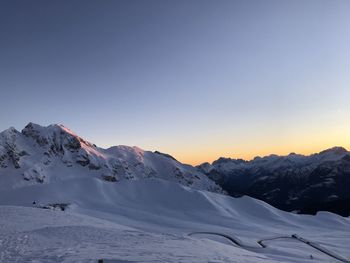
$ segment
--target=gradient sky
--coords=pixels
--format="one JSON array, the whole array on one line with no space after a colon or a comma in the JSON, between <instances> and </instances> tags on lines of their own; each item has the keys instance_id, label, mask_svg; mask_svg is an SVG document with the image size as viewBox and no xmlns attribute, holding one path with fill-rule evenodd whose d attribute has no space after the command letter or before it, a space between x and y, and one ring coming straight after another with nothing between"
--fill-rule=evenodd
<instances>
[{"instance_id":1,"label":"gradient sky","mask_svg":"<svg viewBox=\"0 0 350 263\"><path fill-rule=\"evenodd\" d=\"M350 1L323 0L229 1L175 1L164 0L88 1L62 0L52 1L0 0L0 131L12 126L20 130L30 121L43 125L62 123L83 137L103 147L120 144L135 145L145 149L166 152L185 162L195 164L216 159L220 156L250 158L271 153L286 154L290 152L311 153L336 145L350 147Z\"/></svg>"}]
</instances>

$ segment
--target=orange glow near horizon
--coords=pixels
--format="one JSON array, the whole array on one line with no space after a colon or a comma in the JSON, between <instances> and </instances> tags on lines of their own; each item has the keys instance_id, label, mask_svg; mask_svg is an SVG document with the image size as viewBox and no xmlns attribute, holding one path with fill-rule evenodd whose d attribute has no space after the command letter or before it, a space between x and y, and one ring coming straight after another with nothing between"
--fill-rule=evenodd
<instances>
[{"instance_id":1,"label":"orange glow near horizon","mask_svg":"<svg viewBox=\"0 0 350 263\"><path fill-rule=\"evenodd\" d=\"M350 149L350 145L345 146L340 144L334 145L325 145L324 146L306 147L304 149L296 150L298 149L292 150L288 150L273 148L270 150L253 151L251 152L245 151L239 151L233 152L224 151L221 153L214 152L196 153L194 152L192 157L190 154L181 154L175 153L173 156L179 161L187 164L194 165L198 165L207 162L211 163L221 157L231 158L234 159L238 159L251 160L258 156L262 157L267 156L271 154L275 154L283 156L287 155L293 152L298 154L307 155L318 153L324 150L337 146L346 148L348 150Z\"/></svg>"},{"instance_id":2,"label":"orange glow near horizon","mask_svg":"<svg viewBox=\"0 0 350 263\"><path fill-rule=\"evenodd\" d=\"M271 154L286 155L292 152L300 154L308 155L319 152L332 147L340 146L350 150L350 121L345 121L345 119L349 119L350 115L348 112L344 115L322 116L288 125L288 127L282 126L275 126L274 124L258 126L250 129L243 133L234 133L234 129L227 128L225 132L199 137L191 141L179 143L173 147L167 147L168 152L180 161L188 164L197 165L204 162L211 162L221 157L241 158L248 160L252 159L257 156L266 156ZM184 149L184 145L187 145Z\"/></svg>"},{"instance_id":3,"label":"orange glow near horizon","mask_svg":"<svg viewBox=\"0 0 350 263\"><path fill-rule=\"evenodd\" d=\"M315 153L337 146L346 148L348 151L350 148L350 129L340 129L327 134L322 133L309 135L283 136L272 138L269 136L259 137L249 140L242 140L240 143L239 140L228 141L213 141L212 143L204 145L195 142L191 144L189 143L186 149L181 149L179 145L175 150L170 148L167 149L167 152L173 155L178 160L184 163L196 165L206 162L212 162L220 157L241 158L241 159L250 160L257 156L266 156L272 154L283 155L287 155L292 152L299 154L308 155Z\"/></svg>"},{"instance_id":4,"label":"orange glow near horizon","mask_svg":"<svg viewBox=\"0 0 350 263\"><path fill-rule=\"evenodd\" d=\"M178 132L152 135L145 139L142 135L135 134L127 138L129 142L122 139L118 139L128 145L136 145L145 150L149 150L153 151L157 150L171 155L179 161L183 163L194 165L198 165L205 162L211 163L221 157L250 160L257 156L266 156L272 154L283 155L287 155L292 152L299 154L308 155L322 151L336 146L343 147L350 150L350 120L350 110L340 112L334 111L327 114L316 114L304 115L299 118L278 121L269 119L253 120L247 124L234 122L221 125L213 125L209 122L199 128L183 130L183 132Z\"/></svg>"}]
</instances>

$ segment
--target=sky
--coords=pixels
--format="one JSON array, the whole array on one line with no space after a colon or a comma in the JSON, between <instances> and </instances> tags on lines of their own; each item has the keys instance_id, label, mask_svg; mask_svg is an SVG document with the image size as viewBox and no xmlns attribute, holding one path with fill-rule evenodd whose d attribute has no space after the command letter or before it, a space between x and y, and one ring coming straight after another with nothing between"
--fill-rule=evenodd
<instances>
[{"instance_id":1,"label":"sky","mask_svg":"<svg viewBox=\"0 0 350 263\"><path fill-rule=\"evenodd\" d=\"M334 146L343 146L350 149L350 1L325 0L264 0L219 1L169 0L84 1L70 0L51 1L41 0L1 0L0 5L0 131L12 126L20 130L29 122L45 125L56 123L63 124L84 138L102 147L117 145L135 145L147 150L157 150L168 153L183 162L194 164L215 160L220 156L249 159L259 155L298 153L309 154Z\"/></svg>"}]
</instances>

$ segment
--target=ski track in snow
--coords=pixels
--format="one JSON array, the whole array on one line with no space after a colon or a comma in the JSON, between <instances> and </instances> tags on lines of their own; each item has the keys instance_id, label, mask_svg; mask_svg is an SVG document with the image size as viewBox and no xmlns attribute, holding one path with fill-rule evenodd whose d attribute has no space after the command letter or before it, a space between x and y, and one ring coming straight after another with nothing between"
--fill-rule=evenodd
<instances>
[{"instance_id":1,"label":"ski track in snow","mask_svg":"<svg viewBox=\"0 0 350 263\"><path fill-rule=\"evenodd\" d=\"M184 263L207 262L213 263L226 262L292 262L296 263L319 262L341 262L326 254L338 255L346 260L350 259L350 219L323 212L316 215L298 215L278 210L263 202L249 197L235 198L220 194L223 190L196 168L179 162L170 156L162 153L145 151L136 147L120 146L102 149L84 140L62 125L52 125L45 127L30 123L20 133L12 128L0 133L0 263L25 262L40 263L67 262L96 262L100 259L111 263L132 262L180 262ZM302 237L299 241L295 238L282 239L269 243L266 248L260 248L256 242L273 237L288 236L296 234ZM207 233L221 233L229 237L234 237L234 245L225 238ZM61 211L40 208L61 207L68 205L67 210ZM188 235L194 232L202 232L202 235Z\"/></svg>"},{"instance_id":2,"label":"ski track in snow","mask_svg":"<svg viewBox=\"0 0 350 263\"><path fill-rule=\"evenodd\" d=\"M256 242L261 239L285 235L297 234L320 245L324 248L344 258L349 258L350 220L330 213L320 213L316 216L290 214L276 209L263 202L246 197L235 198L213 193L191 189L168 181L148 179L118 183L101 182L92 178L90 180L76 180L29 187L25 191L18 189L0 193L0 262L95 262L99 259L103 259L107 262L290 262L341 262L311 247L294 240L284 240L269 243L267 248L259 248ZM41 203L49 203L63 200L70 201L71 207L65 212L31 207L31 196L39 197L41 193ZM251 249L247 249L232 244L221 238L208 235L188 236L191 232L206 232L224 233L235 238L240 242ZM71 185L81 185L80 191Z\"/></svg>"},{"instance_id":3,"label":"ski track in snow","mask_svg":"<svg viewBox=\"0 0 350 263\"><path fill-rule=\"evenodd\" d=\"M181 235L169 234L158 234L135 230L124 230L114 225L99 227L94 226L99 224L98 220L81 223L87 225L75 225L77 219L72 215L57 211L4 206L0 208L2 215L6 215L7 221L1 216L1 226L12 221L13 229L2 231L0 236L1 244L0 262L96 262L100 258L138 262L202 262L207 258L211 258L212 262L227 262L231 260L232 248L226 245L220 246L209 240L203 240L186 238ZM21 216L25 216L27 221L34 222L39 217L45 222L53 222L52 225L48 223L43 228L36 223L30 225L31 230L19 231L15 230L14 218L19 219L21 224ZM246 258L243 262L248 262L249 257L259 260L259 256L237 249L239 255ZM74 224L69 226L54 226L55 223L67 215L71 218L62 219L65 224ZM267 258L261 257L266 262ZM18 212L23 213L19 217Z\"/></svg>"}]
</instances>

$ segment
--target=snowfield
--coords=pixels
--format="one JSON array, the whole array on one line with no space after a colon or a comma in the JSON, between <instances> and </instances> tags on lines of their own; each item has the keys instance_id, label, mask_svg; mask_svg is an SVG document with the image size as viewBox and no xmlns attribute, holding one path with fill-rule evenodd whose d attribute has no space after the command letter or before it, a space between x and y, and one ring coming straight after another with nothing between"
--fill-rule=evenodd
<instances>
[{"instance_id":1,"label":"snowfield","mask_svg":"<svg viewBox=\"0 0 350 263\"><path fill-rule=\"evenodd\" d=\"M12 128L0 133L0 262L36 262L110 262L229 262L350 262L350 219L329 213L319 213L315 216L294 214L280 211L265 203L248 197L235 198L225 195L221 187L196 168L179 162L167 154L145 151L136 147L120 146L103 149L83 139L62 125L52 125L45 127L30 123L20 132Z\"/></svg>"},{"instance_id":2,"label":"snowfield","mask_svg":"<svg viewBox=\"0 0 350 263\"><path fill-rule=\"evenodd\" d=\"M262 248L256 241L268 238L289 236L296 234L318 245L347 262L350 257L350 220L330 213L320 213L316 216L292 214L278 210L261 201L246 197L236 198L200 190L195 190L175 183L160 179L144 179L115 183L107 182L94 178L80 178L45 184L41 184L2 191L0 195L0 262L97 262L100 258L107 262L342 262L306 244L292 238L264 241L266 248ZM65 211L32 207L33 199L38 203L33 206L41 206L54 203L70 203ZM225 238L212 234L200 234L201 231L227 235L238 241L238 245Z\"/></svg>"}]
</instances>

